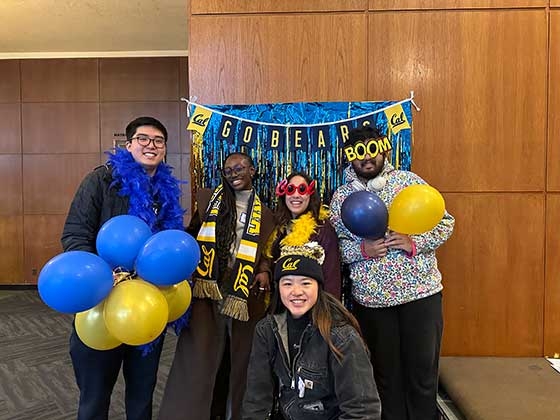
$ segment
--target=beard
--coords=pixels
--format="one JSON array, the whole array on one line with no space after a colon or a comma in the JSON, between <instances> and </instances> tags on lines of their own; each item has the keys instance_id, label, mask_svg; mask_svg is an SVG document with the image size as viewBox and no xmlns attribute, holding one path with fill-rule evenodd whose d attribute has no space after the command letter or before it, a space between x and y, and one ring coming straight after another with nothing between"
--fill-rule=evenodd
<instances>
[{"instance_id":1,"label":"beard","mask_svg":"<svg viewBox=\"0 0 560 420\"><path fill-rule=\"evenodd\" d=\"M353 161L352 165L355 172L358 177L366 180L370 180L375 178L381 173L384 166L384 159L380 162L373 159L367 159L369 160L357 161Z\"/></svg>"}]
</instances>

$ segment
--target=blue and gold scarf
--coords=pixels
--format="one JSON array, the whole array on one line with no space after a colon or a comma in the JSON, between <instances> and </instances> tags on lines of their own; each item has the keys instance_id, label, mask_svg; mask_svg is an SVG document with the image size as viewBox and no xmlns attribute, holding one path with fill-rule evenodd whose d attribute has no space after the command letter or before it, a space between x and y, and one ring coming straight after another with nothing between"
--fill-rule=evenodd
<instances>
[{"instance_id":1,"label":"blue and gold scarf","mask_svg":"<svg viewBox=\"0 0 560 420\"><path fill-rule=\"evenodd\" d=\"M250 196L248 206L248 217L245 224L243 233L231 272L231 278L223 286L226 294L225 298L223 297L217 282L219 274L218 263L216 256L216 223L223 196L223 185L219 185L213 192L200 230L197 236L201 251L201 259L193 278L195 282L193 295L198 298L209 298L213 300L224 300L221 313L238 320L245 321L249 319L247 300L249 296L249 288L253 280L258 244L260 233L262 206L259 198L253 190Z\"/></svg>"}]
</instances>

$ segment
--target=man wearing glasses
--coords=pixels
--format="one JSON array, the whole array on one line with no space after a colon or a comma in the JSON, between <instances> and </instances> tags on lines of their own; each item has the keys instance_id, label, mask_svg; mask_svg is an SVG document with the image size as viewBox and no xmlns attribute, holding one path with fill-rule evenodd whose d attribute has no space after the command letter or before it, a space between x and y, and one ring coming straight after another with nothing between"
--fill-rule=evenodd
<instances>
[{"instance_id":1,"label":"man wearing glasses","mask_svg":"<svg viewBox=\"0 0 560 420\"><path fill-rule=\"evenodd\" d=\"M153 233L167 229L183 229L183 211L181 207L179 182L172 174L172 168L163 162L166 153L167 131L161 122L151 117L141 117L130 122L126 128L126 148L118 148L108 155L106 164L95 169L84 178L71 204L62 235L63 251L80 250L96 253L96 239L98 231L105 222L114 216L126 214L139 217L151 227ZM78 420L92 420L107 419L112 391L122 365L126 386L125 400L127 420L148 420L152 418L152 398L157 379L157 371L163 343L163 336L143 346L134 346L123 344L113 349L101 351L93 349L84 344L73 329L70 339L70 353L80 394Z\"/></svg>"},{"instance_id":2,"label":"man wearing glasses","mask_svg":"<svg viewBox=\"0 0 560 420\"><path fill-rule=\"evenodd\" d=\"M348 264L352 288L353 312L361 327L365 341L371 352L371 360L382 407L382 420L434 420L439 418L436 401L437 396L439 356L443 327L442 300L442 276L437 266L436 250L448 240L454 229L454 218L446 211L440 222L431 231L412 235L390 231L380 238L362 238L350 232L342 220L342 207L345 200L356 191L369 191L377 195L389 209L398 193L406 187L426 183L419 176L412 172L395 169L388 159L388 150L380 152L386 138L373 126L367 125L350 130L345 144L346 156L349 162L344 170L346 182L335 191L330 204L331 210L330 219L338 235L343 263Z\"/></svg>"},{"instance_id":3,"label":"man wearing glasses","mask_svg":"<svg viewBox=\"0 0 560 420\"><path fill-rule=\"evenodd\" d=\"M262 249L274 227L273 213L262 204L253 187L253 182L256 172L251 156L238 152L228 155L223 165L221 183L214 190L202 189L197 192L197 209L187 231L197 237L201 251L201 260L193 276L194 281L191 324L180 335L161 406L160 420L204 420L218 418L230 420L241 420L241 407L246 386L247 369L255 325L264 315L265 308L264 297L269 288L269 273L258 273L257 269Z\"/></svg>"}]
</instances>

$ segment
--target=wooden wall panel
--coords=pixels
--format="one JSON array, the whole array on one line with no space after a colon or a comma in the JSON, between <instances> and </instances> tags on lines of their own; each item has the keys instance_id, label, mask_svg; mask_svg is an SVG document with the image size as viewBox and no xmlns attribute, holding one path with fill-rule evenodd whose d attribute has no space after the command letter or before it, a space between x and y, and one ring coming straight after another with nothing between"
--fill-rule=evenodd
<instances>
[{"instance_id":1,"label":"wooden wall panel","mask_svg":"<svg viewBox=\"0 0 560 420\"><path fill-rule=\"evenodd\" d=\"M180 140L181 140L180 129L185 130L186 125L180 128L180 113L185 110L185 105L178 100L171 102L106 102L100 104L101 146L102 151L108 150L113 147L113 142L117 134L119 138L125 139L125 129L127 124L137 117L144 116L151 116L161 121L168 131L168 144L167 149L168 153L179 153L181 149Z\"/></svg>"},{"instance_id":2,"label":"wooden wall panel","mask_svg":"<svg viewBox=\"0 0 560 420\"><path fill-rule=\"evenodd\" d=\"M189 97L188 78L188 59L184 57L162 58L23 60L0 60L0 160L0 177L5 180L0 199L0 274L0 284L36 284L38 271L48 259L61 252L60 235L69 205L79 184L87 173L107 159L101 152L113 147L113 138L123 137L126 124L132 119L142 115L153 115L166 125L170 137L168 151L183 179L191 177L182 167L183 155L182 139L186 137L185 104L179 101L181 96ZM190 186L182 186L188 199L182 199L190 204Z\"/></svg>"},{"instance_id":3,"label":"wooden wall panel","mask_svg":"<svg viewBox=\"0 0 560 420\"><path fill-rule=\"evenodd\" d=\"M191 166L192 146L192 137L191 132L185 129L188 123L187 119L186 112L181 112L180 118L181 136L181 148L182 166L181 179L186 181L189 183L181 185L182 195L182 199L181 201L183 206L187 211L185 215L185 226L187 226L192 214Z\"/></svg>"},{"instance_id":4,"label":"wooden wall panel","mask_svg":"<svg viewBox=\"0 0 560 420\"><path fill-rule=\"evenodd\" d=\"M24 214L29 215L42 215L49 214L62 215L67 213L71 201L78 186L85 175L100 164L99 154L90 154L68 155L57 154L39 155L23 155L23 172L25 176L23 186L23 192Z\"/></svg>"},{"instance_id":5,"label":"wooden wall panel","mask_svg":"<svg viewBox=\"0 0 560 420\"><path fill-rule=\"evenodd\" d=\"M20 103L0 103L0 131L2 138L0 142L0 153L21 153L21 107Z\"/></svg>"},{"instance_id":6,"label":"wooden wall panel","mask_svg":"<svg viewBox=\"0 0 560 420\"><path fill-rule=\"evenodd\" d=\"M180 96L179 89L179 57L165 58L112 58L100 59L100 89L101 101L178 101Z\"/></svg>"},{"instance_id":7,"label":"wooden wall panel","mask_svg":"<svg viewBox=\"0 0 560 420\"><path fill-rule=\"evenodd\" d=\"M546 196L545 191L560 191L560 167L557 163L560 152L560 121L554 111L560 107L558 38L560 34L559 9L550 11L548 5L560 7L559 0L366 0L369 11L359 12L362 3L262 1L235 0L228 2L194 0L191 4L189 78L192 95L206 103L244 103L305 101L404 99L412 89L422 110L414 115L414 170L445 192L448 208L457 218L456 233L438 253L445 284L444 299L446 325L443 352L450 355L537 356L559 350L560 284L556 279L560 262L560 243L555 216L560 213L560 194ZM337 13L335 9L347 7L353 12ZM549 14L551 36L548 40ZM362 32L361 20L367 20Z\"/></svg>"},{"instance_id":8,"label":"wooden wall panel","mask_svg":"<svg viewBox=\"0 0 560 420\"><path fill-rule=\"evenodd\" d=\"M181 185L182 194L181 201L182 208L186 210L185 217L185 223L189 220L192 212L191 205L191 185L189 181L190 179L190 156L178 154L168 154L165 161L174 168L173 173L175 177L186 182Z\"/></svg>"},{"instance_id":9,"label":"wooden wall panel","mask_svg":"<svg viewBox=\"0 0 560 420\"><path fill-rule=\"evenodd\" d=\"M24 266L24 282L27 284L36 284L38 279L39 272L48 260L62 252L62 248L60 239L66 215L26 215L24 218L24 241L25 245Z\"/></svg>"},{"instance_id":10,"label":"wooden wall panel","mask_svg":"<svg viewBox=\"0 0 560 420\"><path fill-rule=\"evenodd\" d=\"M186 116L186 103L182 101L180 106L179 143L179 147L178 151L181 153L190 153L190 138L187 144L187 138L188 132L186 129L188 122ZM186 57L180 59L179 66L180 71L179 78L180 98L189 98L189 85L188 60ZM190 179L190 172L189 177Z\"/></svg>"},{"instance_id":11,"label":"wooden wall panel","mask_svg":"<svg viewBox=\"0 0 560 420\"><path fill-rule=\"evenodd\" d=\"M365 10L367 7L367 0L308 0L304 1L282 0L230 0L226 1L216 0L191 0L191 11L192 15L203 14L247 13L287 12L338 11L348 11Z\"/></svg>"},{"instance_id":12,"label":"wooden wall panel","mask_svg":"<svg viewBox=\"0 0 560 420\"><path fill-rule=\"evenodd\" d=\"M98 86L98 66L97 59L30 59L32 60L21 60L22 102L69 102L98 101L99 97Z\"/></svg>"},{"instance_id":13,"label":"wooden wall panel","mask_svg":"<svg viewBox=\"0 0 560 420\"><path fill-rule=\"evenodd\" d=\"M188 57L180 57L179 60L179 93L180 97L184 97L187 98L189 94L188 81Z\"/></svg>"},{"instance_id":14,"label":"wooden wall panel","mask_svg":"<svg viewBox=\"0 0 560 420\"><path fill-rule=\"evenodd\" d=\"M180 108L179 141L179 153L191 153L190 138L187 138L189 132L186 129L188 123L186 115L186 109L187 105L185 102L181 102ZM179 78L180 94L181 98L189 98L189 84L188 59L183 57L180 61L180 80Z\"/></svg>"},{"instance_id":15,"label":"wooden wall panel","mask_svg":"<svg viewBox=\"0 0 560 420\"><path fill-rule=\"evenodd\" d=\"M444 191L544 191L545 173L546 81L547 16L545 10L499 11L370 13L369 27L370 41L368 92L368 99L401 99L411 90L415 91L417 101L424 110L414 115L414 169Z\"/></svg>"},{"instance_id":16,"label":"wooden wall panel","mask_svg":"<svg viewBox=\"0 0 560 420\"><path fill-rule=\"evenodd\" d=\"M23 103L22 108L23 152L29 153L99 153L99 103Z\"/></svg>"},{"instance_id":17,"label":"wooden wall panel","mask_svg":"<svg viewBox=\"0 0 560 420\"><path fill-rule=\"evenodd\" d=\"M544 266L544 195L540 193L485 194L479 193L450 193L445 195L448 211L456 217L455 231L452 237L438 252L439 265L444 277L444 305L445 323L443 355L465 355L538 356L542 354L543 332Z\"/></svg>"},{"instance_id":18,"label":"wooden wall panel","mask_svg":"<svg viewBox=\"0 0 560 420\"><path fill-rule=\"evenodd\" d=\"M183 176L182 159L182 155L174 153L172 154L167 154L166 159L166 163L173 167L173 175L179 179L187 180ZM181 197L181 203L182 207L186 210L183 201L184 197ZM183 192L183 187L182 190ZM184 191L183 194L184 196Z\"/></svg>"},{"instance_id":19,"label":"wooden wall panel","mask_svg":"<svg viewBox=\"0 0 560 420\"><path fill-rule=\"evenodd\" d=\"M0 155L0 178L2 181L2 188L0 188L0 216L10 216L21 215L23 211L22 198L22 158L20 154L14 154L12 155Z\"/></svg>"},{"instance_id":20,"label":"wooden wall panel","mask_svg":"<svg viewBox=\"0 0 560 420\"><path fill-rule=\"evenodd\" d=\"M544 355L548 355L552 356L555 353L560 353L560 194L547 194L546 219L546 281L544 333Z\"/></svg>"},{"instance_id":21,"label":"wooden wall panel","mask_svg":"<svg viewBox=\"0 0 560 420\"><path fill-rule=\"evenodd\" d=\"M0 284L6 284L21 283L23 278L23 218L20 214L16 216L0 216L0 271Z\"/></svg>"},{"instance_id":22,"label":"wooden wall panel","mask_svg":"<svg viewBox=\"0 0 560 420\"><path fill-rule=\"evenodd\" d=\"M550 43L549 66L549 83L548 140L547 167L547 191L560 191L560 166L558 163L560 160L560 114L558 111L560 108L560 10L554 10L550 12ZM557 4L560 5L560 0Z\"/></svg>"},{"instance_id":23,"label":"wooden wall panel","mask_svg":"<svg viewBox=\"0 0 560 420\"><path fill-rule=\"evenodd\" d=\"M191 155L192 151L192 138L191 131L185 130L188 125L188 119L186 113L186 104L182 102L180 110L180 139L181 137L180 144L180 153L184 154Z\"/></svg>"},{"instance_id":24,"label":"wooden wall panel","mask_svg":"<svg viewBox=\"0 0 560 420\"><path fill-rule=\"evenodd\" d=\"M456 9L481 8L512 8L545 7L547 4L547 0L369 0L369 10L399 10L422 9L447 9L451 10Z\"/></svg>"},{"instance_id":25,"label":"wooden wall panel","mask_svg":"<svg viewBox=\"0 0 560 420\"><path fill-rule=\"evenodd\" d=\"M185 226L187 226L189 221L192 216L193 210L193 206L191 194L192 193L191 186L191 178L190 174L191 168L191 155L181 155L182 161L182 170L181 179L185 180L189 183L181 185L182 195L182 206L186 209L185 218Z\"/></svg>"},{"instance_id":26,"label":"wooden wall panel","mask_svg":"<svg viewBox=\"0 0 560 420\"><path fill-rule=\"evenodd\" d=\"M180 179L181 178L182 170L182 166L181 155L177 154L167 154L166 159L166 163L173 167L173 175L178 178Z\"/></svg>"},{"instance_id":27,"label":"wooden wall panel","mask_svg":"<svg viewBox=\"0 0 560 420\"><path fill-rule=\"evenodd\" d=\"M245 16L192 16L190 45L197 46L190 49L190 94L196 96L201 103L247 103L297 101L364 100L366 96L366 76L360 69L365 69L367 47L365 14L348 14Z\"/></svg>"},{"instance_id":28,"label":"wooden wall panel","mask_svg":"<svg viewBox=\"0 0 560 420\"><path fill-rule=\"evenodd\" d=\"M0 60L0 103L11 102L20 102L20 60Z\"/></svg>"}]
</instances>

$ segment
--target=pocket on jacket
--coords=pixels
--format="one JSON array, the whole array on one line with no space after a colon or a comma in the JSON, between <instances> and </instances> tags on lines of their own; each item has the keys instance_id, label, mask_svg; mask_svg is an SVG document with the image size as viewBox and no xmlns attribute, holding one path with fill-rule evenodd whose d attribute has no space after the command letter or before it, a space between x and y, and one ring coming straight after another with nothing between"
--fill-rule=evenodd
<instances>
[{"instance_id":1,"label":"pocket on jacket","mask_svg":"<svg viewBox=\"0 0 560 420\"><path fill-rule=\"evenodd\" d=\"M318 369L314 369L306 366L301 365L303 366L299 366L296 373L304 379L321 379L326 378L326 372L324 372Z\"/></svg>"},{"instance_id":2,"label":"pocket on jacket","mask_svg":"<svg viewBox=\"0 0 560 420\"><path fill-rule=\"evenodd\" d=\"M303 404L301 407L302 410L306 412L317 413L323 413L325 410L325 408L322 402L322 401L319 400L317 401Z\"/></svg>"}]
</instances>

